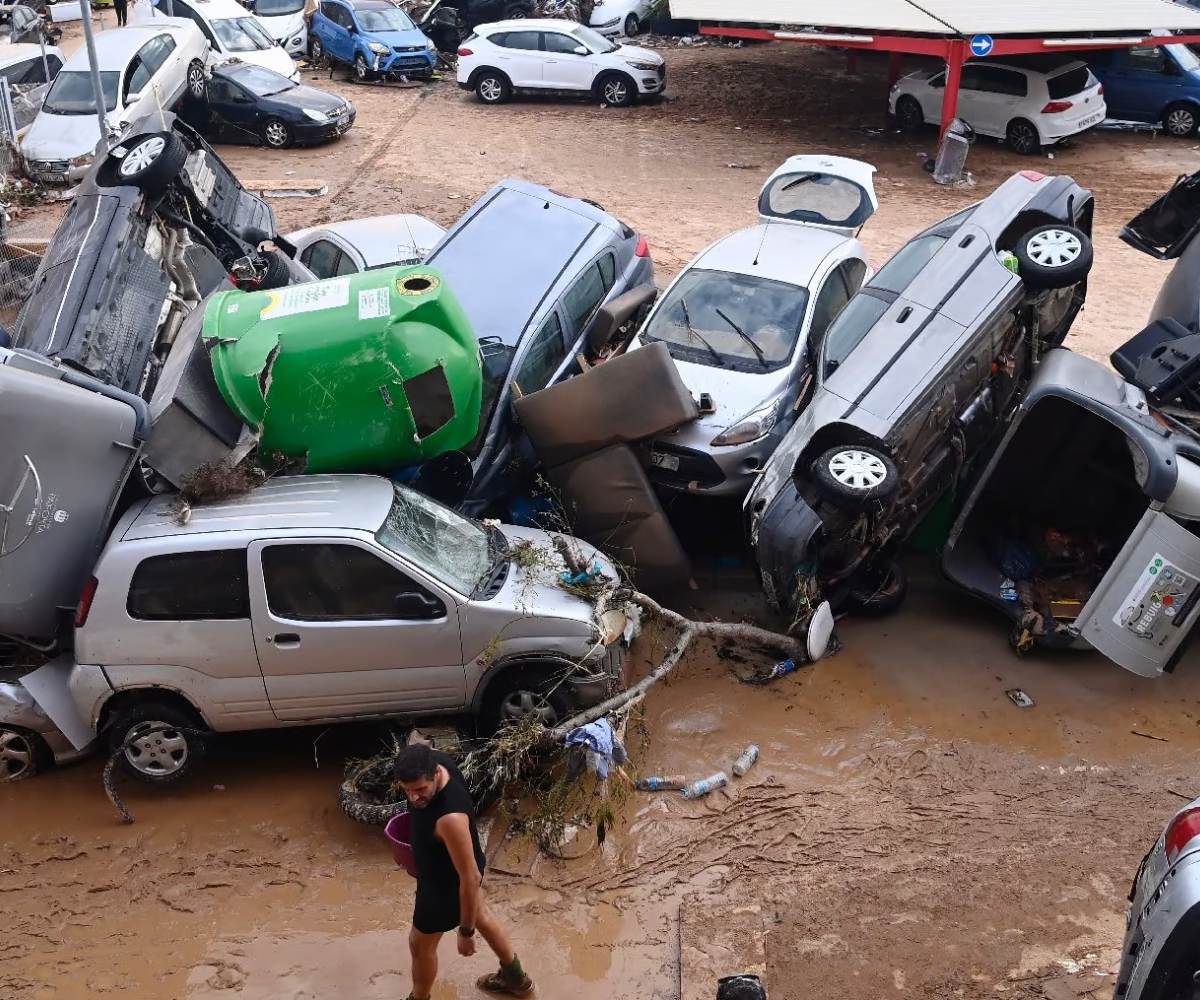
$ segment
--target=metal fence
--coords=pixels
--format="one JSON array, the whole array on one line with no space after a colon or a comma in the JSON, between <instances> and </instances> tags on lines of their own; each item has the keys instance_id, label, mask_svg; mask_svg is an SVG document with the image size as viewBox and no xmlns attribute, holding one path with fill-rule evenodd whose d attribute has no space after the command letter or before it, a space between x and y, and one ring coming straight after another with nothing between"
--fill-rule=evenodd
<instances>
[{"instance_id":1,"label":"metal fence","mask_svg":"<svg viewBox=\"0 0 1200 1000\"><path fill-rule=\"evenodd\" d=\"M19 314L32 286L34 277L41 260L41 253L36 249L4 241L0 246L0 327L11 332L17 324Z\"/></svg>"}]
</instances>

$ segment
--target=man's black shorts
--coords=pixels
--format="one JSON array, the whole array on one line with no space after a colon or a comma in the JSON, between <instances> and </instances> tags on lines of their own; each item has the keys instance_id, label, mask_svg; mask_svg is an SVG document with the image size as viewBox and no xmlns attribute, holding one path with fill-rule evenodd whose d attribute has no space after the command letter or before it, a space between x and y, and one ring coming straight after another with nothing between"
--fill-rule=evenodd
<instances>
[{"instance_id":1,"label":"man's black shorts","mask_svg":"<svg viewBox=\"0 0 1200 1000\"><path fill-rule=\"evenodd\" d=\"M413 917L413 924L417 931L424 934L447 933L455 930L459 925L460 910L457 890L441 891L436 889L423 892L418 886Z\"/></svg>"}]
</instances>

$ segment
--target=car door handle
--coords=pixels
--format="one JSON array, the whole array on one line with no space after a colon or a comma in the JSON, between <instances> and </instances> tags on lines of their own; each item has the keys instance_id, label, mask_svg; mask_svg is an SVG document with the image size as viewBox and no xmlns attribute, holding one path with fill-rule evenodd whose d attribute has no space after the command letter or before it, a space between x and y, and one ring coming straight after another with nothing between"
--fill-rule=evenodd
<instances>
[{"instance_id":1,"label":"car door handle","mask_svg":"<svg viewBox=\"0 0 1200 1000\"><path fill-rule=\"evenodd\" d=\"M301 639L298 633L279 633L273 636L267 636L267 642L272 643L278 648L283 649L287 649L298 648L301 644Z\"/></svg>"}]
</instances>

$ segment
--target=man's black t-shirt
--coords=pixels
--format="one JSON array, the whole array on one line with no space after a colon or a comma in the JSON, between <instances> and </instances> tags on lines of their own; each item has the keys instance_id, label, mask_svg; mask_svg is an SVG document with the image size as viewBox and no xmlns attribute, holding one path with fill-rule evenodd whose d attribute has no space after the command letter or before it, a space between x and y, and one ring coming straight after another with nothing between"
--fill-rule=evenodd
<instances>
[{"instance_id":1,"label":"man's black t-shirt","mask_svg":"<svg viewBox=\"0 0 1200 1000\"><path fill-rule=\"evenodd\" d=\"M479 841L474 804L463 776L452 758L445 753L433 751L434 762L448 771L449 780L443 789L434 795L425 808L410 808L412 845L417 872L417 887L418 905L424 896L428 902L442 902L448 896L457 911L459 878L446 845L436 837L435 830L438 821L444 816L461 812L468 817L475 857L481 876L485 870L486 858Z\"/></svg>"}]
</instances>

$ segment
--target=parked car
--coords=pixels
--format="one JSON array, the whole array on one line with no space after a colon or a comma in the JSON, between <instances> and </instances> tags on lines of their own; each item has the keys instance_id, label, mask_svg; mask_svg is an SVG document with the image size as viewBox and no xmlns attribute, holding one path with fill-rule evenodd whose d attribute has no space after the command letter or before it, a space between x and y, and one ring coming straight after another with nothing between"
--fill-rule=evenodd
<instances>
[{"instance_id":1,"label":"parked car","mask_svg":"<svg viewBox=\"0 0 1200 1000\"><path fill-rule=\"evenodd\" d=\"M50 85L64 65L65 57L60 49L52 46L46 47L44 57L41 45L20 43L0 46L0 88L7 84L12 99L19 139L23 138L36 117Z\"/></svg>"},{"instance_id":2,"label":"parked car","mask_svg":"<svg viewBox=\"0 0 1200 1000\"><path fill-rule=\"evenodd\" d=\"M482 25L460 47L456 79L461 89L473 90L484 104L498 104L509 100L515 92L588 94L608 105L621 107L633 104L641 96L659 95L664 89L666 72L664 58L651 50L616 44L586 26L567 20L515 20Z\"/></svg>"},{"instance_id":3,"label":"parked car","mask_svg":"<svg viewBox=\"0 0 1200 1000\"><path fill-rule=\"evenodd\" d=\"M167 112L133 123L126 138L88 172L40 263L29 298L12 333L13 345L56 359L123 390L149 398L174 335L185 316L216 288L233 287L231 275L244 287L275 287L313 277L284 252L258 253L258 245L270 238L286 250L286 241L277 236L273 212L266 202L246 191L203 139L182 121Z\"/></svg>"},{"instance_id":4,"label":"parked car","mask_svg":"<svg viewBox=\"0 0 1200 1000\"><path fill-rule=\"evenodd\" d=\"M298 85L279 73L258 66L234 61L214 69L208 82L208 99L183 110L183 117L212 142L261 144L274 149L317 144L343 136L353 125L356 115L353 105L341 96L313 87Z\"/></svg>"},{"instance_id":5,"label":"parked car","mask_svg":"<svg viewBox=\"0 0 1200 1000\"><path fill-rule=\"evenodd\" d=\"M1184 44L1129 48L1088 52L1089 66L1104 85L1109 117L1120 120L1160 123L1168 134L1182 138L1194 136L1200 123L1200 59Z\"/></svg>"},{"instance_id":6,"label":"parked car","mask_svg":"<svg viewBox=\"0 0 1200 1000\"><path fill-rule=\"evenodd\" d=\"M864 285L820 339L808 341L813 377L799 415L744 502L764 588L775 605L795 611L815 605L814 596L824 593L832 603L881 612L897 605L904 595L903 573L893 560L894 551L1004 425L1007 415L1026 389L1039 357L1061 344L1084 301L1092 256L1090 236L1095 199L1071 179L1024 171L1009 178L987 198L912 238Z\"/></svg>"},{"instance_id":7,"label":"parked car","mask_svg":"<svg viewBox=\"0 0 1200 1000\"><path fill-rule=\"evenodd\" d=\"M600 0L593 8L589 23L591 27L601 34L610 37L620 35L634 37L640 33L651 15L652 0Z\"/></svg>"},{"instance_id":8,"label":"parked car","mask_svg":"<svg viewBox=\"0 0 1200 1000\"><path fill-rule=\"evenodd\" d=\"M345 221L293 232L286 237L296 249L297 259L318 278L326 278L397 265L413 265L421 263L445 234L442 227L420 215L402 214Z\"/></svg>"},{"instance_id":9,"label":"parked car","mask_svg":"<svg viewBox=\"0 0 1200 1000\"><path fill-rule=\"evenodd\" d=\"M183 97L202 101L206 92L205 66L210 48L206 39L192 22L181 19L156 18L152 26L134 26L96 34L95 45L109 128L124 135L130 123L161 108L170 109ZM100 138L87 47L81 47L69 58L51 86L40 112L19 147L28 173L44 183L75 183L87 173Z\"/></svg>"},{"instance_id":10,"label":"parked car","mask_svg":"<svg viewBox=\"0 0 1200 1000\"><path fill-rule=\"evenodd\" d=\"M432 39L440 52L454 53L464 38L479 25L504 20L527 18L534 16L537 10L535 0L434 0L419 22L420 29Z\"/></svg>"},{"instance_id":11,"label":"parked car","mask_svg":"<svg viewBox=\"0 0 1200 1000\"><path fill-rule=\"evenodd\" d=\"M173 17L193 20L210 43L214 60L219 61L233 57L244 63L260 66L285 76L294 82L299 80L299 71L292 59L261 20L236 0L172 0Z\"/></svg>"},{"instance_id":12,"label":"parked car","mask_svg":"<svg viewBox=\"0 0 1200 1000\"><path fill-rule=\"evenodd\" d=\"M53 764L63 764L84 756L90 749L76 750L62 732L38 705L35 699L19 682L16 670L0 668L0 784L23 780L31 777Z\"/></svg>"},{"instance_id":13,"label":"parked car","mask_svg":"<svg viewBox=\"0 0 1200 1000\"><path fill-rule=\"evenodd\" d=\"M531 713L550 725L563 721L575 707L596 704L613 691L624 669L626 619L616 611L597 629L592 604L561 589L557 576L565 565L552 537L538 530L480 525L407 488L374 476L277 478L245 498L195 508L186 524L174 515L168 497L137 502L117 524L79 609L73 654L45 668L69 700L38 698L64 731L102 733L130 773L150 783L169 784L193 773L202 758L208 734L364 718L472 712L484 732ZM613 565L587 543L565 539L584 561L615 580ZM513 558L517 544L545 550L535 565Z\"/></svg>"},{"instance_id":14,"label":"parked car","mask_svg":"<svg viewBox=\"0 0 1200 1000\"><path fill-rule=\"evenodd\" d=\"M1126 930L1114 994L1124 1000L1191 1000L1200 981L1200 798L1175 814L1139 865L1129 895Z\"/></svg>"},{"instance_id":15,"label":"parked car","mask_svg":"<svg viewBox=\"0 0 1200 1000\"><path fill-rule=\"evenodd\" d=\"M512 383L517 383L522 393L533 392L580 371L578 355L589 353L588 338L601 306L628 291L653 282L653 268L646 239L601 208L522 181L506 180L497 185L464 214L425 260L444 275L473 324L479 343L484 383L479 436L469 450L473 477L464 512L480 515L503 490L519 442L511 418Z\"/></svg>"},{"instance_id":16,"label":"parked car","mask_svg":"<svg viewBox=\"0 0 1200 1000\"><path fill-rule=\"evenodd\" d=\"M873 185L874 166L834 156L793 156L771 175L760 193L760 224L719 239L684 268L658 301L632 345L666 343L692 396L711 400L699 418L652 442L649 454L651 480L669 489L713 495L744 496L797 416L801 394L811 375L809 341L817 342L870 273L866 252L855 236L878 205Z\"/></svg>"},{"instance_id":17,"label":"parked car","mask_svg":"<svg viewBox=\"0 0 1200 1000\"><path fill-rule=\"evenodd\" d=\"M1083 62L1062 54L1035 55L969 61L963 68L957 115L969 123L976 133L1004 139L1011 151L1028 155L1099 125L1106 117L1105 90ZM888 105L902 128L915 129L926 123L940 123L946 82L946 69L935 71L923 71L905 76L892 88Z\"/></svg>"},{"instance_id":18,"label":"parked car","mask_svg":"<svg viewBox=\"0 0 1200 1000\"><path fill-rule=\"evenodd\" d=\"M291 58L305 58L309 50L309 38L308 23L305 16L305 0L249 0L246 6L260 19L267 30Z\"/></svg>"},{"instance_id":19,"label":"parked car","mask_svg":"<svg viewBox=\"0 0 1200 1000\"><path fill-rule=\"evenodd\" d=\"M429 75L437 62L436 46L415 25L405 12L386 0L322 0L312 19L310 34L310 51L314 61L319 62L327 57L334 62L351 66L359 82L392 75Z\"/></svg>"}]
</instances>

